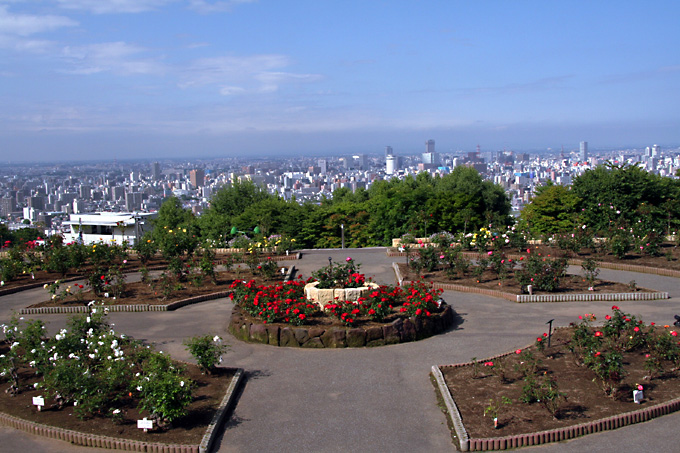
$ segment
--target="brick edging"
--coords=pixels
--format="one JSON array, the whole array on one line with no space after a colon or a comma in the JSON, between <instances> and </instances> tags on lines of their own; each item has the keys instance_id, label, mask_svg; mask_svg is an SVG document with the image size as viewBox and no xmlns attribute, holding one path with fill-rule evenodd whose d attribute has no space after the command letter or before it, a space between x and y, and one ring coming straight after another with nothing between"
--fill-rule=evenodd
<instances>
[{"instance_id":1,"label":"brick edging","mask_svg":"<svg viewBox=\"0 0 680 453\"><path fill-rule=\"evenodd\" d=\"M31 434L67 442L77 445L128 451L147 452L153 451L161 452L170 451L180 453L206 453L216 437L216 428L221 424L234 402L235 393L243 378L243 369L238 368L213 419L208 427L200 445L167 444L156 442L150 442L90 434L47 425L29 421L0 412L0 424L14 428Z\"/></svg>"},{"instance_id":2,"label":"brick edging","mask_svg":"<svg viewBox=\"0 0 680 453\"><path fill-rule=\"evenodd\" d=\"M470 438L464 426L460 414L441 372L441 368L470 366L472 362L449 365L433 365L432 371L445 404L458 438L461 451L481 451L502 450L543 444L568 440L589 434L615 429L629 425L648 421L654 418L680 410L680 398L676 398L666 402L624 413L580 424L537 432L490 438ZM514 352L507 352L481 361L489 361L514 354Z\"/></svg>"}]
</instances>

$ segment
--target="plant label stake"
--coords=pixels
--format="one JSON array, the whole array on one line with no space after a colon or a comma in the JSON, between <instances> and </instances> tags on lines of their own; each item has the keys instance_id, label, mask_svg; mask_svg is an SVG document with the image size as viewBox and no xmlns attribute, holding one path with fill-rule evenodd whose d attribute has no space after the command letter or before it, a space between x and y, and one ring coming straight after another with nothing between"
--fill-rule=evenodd
<instances>
[{"instance_id":1,"label":"plant label stake","mask_svg":"<svg viewBox=\"0 0 680 453\"><path fill-rule=\"evenodd\" d=\"M33 397L32 400L32 404L36 406L37 406L38 411L41 411L41 408L45 405L44 398L41 396L37 396L39 397Z\"/></svg>"},{"instance_id":2,"label":"plant label stake","mask_svg":"<svg viewBox=\"0 0 680 453\"><path fill-rule=\"evenodd\" d=\"M145 433L147 433L149 429L153 429L153 420L148 420L146 417L141 420L137 420L137 425L138 429L143 429Z\"/></svg>"},{"instance_id":3,"label":"plant label stake","mask_svg":"<svg viewBox=\"0 0 680 453\"><path fill-rule=\"evenodd\" d=\"M644 398L642 390L633 390L633 399L636 404L640 404L643 398Z\"/></svg>"},{"instance_id":4,"label":"plant label stake","mask_svg":"<svg viewBox=\"0 0 680 453\"><path fill-rule=\"evenodd\" d=\"M549 324L548 342L548 347L550 347L551 342L552 328L552 324L554 320L555 319L551 319L545 324Z\"/></svg>"},{"instance_id":5,"label":"plant label stake","mask_svg":"<svg viewBox=\"0 0 680 453\"><path fill-rule=\"evenodd\" d=\"M497 429L498 429L498 419L496 416L494 419L494 428Z\"/></svg>"}]
</instances>

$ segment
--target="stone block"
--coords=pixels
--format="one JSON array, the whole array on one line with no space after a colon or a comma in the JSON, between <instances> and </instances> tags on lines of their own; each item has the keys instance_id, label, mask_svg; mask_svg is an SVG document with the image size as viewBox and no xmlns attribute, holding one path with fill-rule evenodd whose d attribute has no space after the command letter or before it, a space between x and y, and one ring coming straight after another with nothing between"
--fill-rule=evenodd
<instances>
[{"instance_id":1,"label":"stone block","mask_svg":"<svg viewBox=\"0 0 680 453\"><path fill-rule=\"evenodd\" d=\"M312 338L316 337L320 337L325 331L325 329L320 327L312 327L308 329L309 337L313 337Z\"/></svg>"},{"instance_id":2,"label":"stone block","mask_svg":"<svg viewBox=\"0 0 680 453\"><path fill-rule=\"evenodd\" d=\"M401 341L403 342L416 341L416 330L414 322L412 322L410 318L403 321L403 326L401 332Z\"/></svg>"},{"instance_id":3,"label":"stone block","mask_svg":"<svg viewBox=\"0 0 680 453\"><path fill-rule=\"evenodd\" d=\"M268 325L266 327L268 338L268 344L271 345L275 346L279 346L279 338L280 326Z\"/></svg>"},{"instance_id":4,"label":"stone block","mask_svg":"<svg viewBox=\"0 0 680 453\"><path fill-rule=\"evenodd\" d=\"M280 330L279 341L279 345L283 347L299 347L300 343L296 340L294 329L290 327L285 327Z\"/></svg>"},{"instance_id":5,"label":"stone block","mask_svg":"<svg viewBox=\"0 0 680 453\"><path fill-rule=\"evenodd\" d=\"M366 346L369 347L375 347L384 346L386 343L384 339L382 338L380 339L373 340L371 341L367 341Z\"/></svg>"},{"instance_id":6,"label":"stone block","mask_svg":"<svg viewBox=\"0 0 680 453\"><path fill-rule=\"evenodd\" d=\"M381 327L377 326L373 326L366 329L366 343L377 340L382 340L384 339L383 335L383 331Z\"/></svg>"},{"instance_id":7,"label":"stone block","mask_svg":"<svg viewBox=\"0 0 680 453\"><path fill-rule=\"evenodd\" d=\"M344 293L345 291L345 296L344 294L345 299L344 300L350 301L356 303L363 292L364 292L368 289L365 287L361 288L345 288Z\"/></svg>"},{"instance_id":8,"label":"stone block","mask_svg":"<svg viewBox=\"0 0 680 453\"><path fill-rule=\"evenodd\" d=\"M307 328L297 328L293 330L294 334L295 340L301 345L308 341L310 337Z\"/></svg>"},{"instance_id":9,"label":"stone block","mask_svg":"<svg viewBox=\"0 0 680 453\"><path fill-rule=\"evenodd\" d=\"M400 331L402 327L403 322L400 318L394 322L389 324L382 327L385 344L397 344L401 342L401 335Z\"/></svg>"},{"instance_id":10,"label":"stone block","mask_svg":"<svg viewBox=\"0 0 680 453\"><path fill-rule=\"evenodd\" d=\"M346 334L347 347L361 347L365 346L366 342L366 331L361 328L354 328L348 330Z\"/></svg>"},{"instance_id":11,"label":"stone block","mask_svg":"<svg viewBox=\"0 0 680 453\"><path fill-rule=\"evenodd\" d=\"M313 337L315 338L311 338L303 344L301 344L301 347L306 348L324 348L324 346L320 338L318 337Z\"/></svg>"},{"instance_id":12,"label":"stone block","mask_svg":"<svg viewBox=\"0 0 680 453\"><path fill-rule=\"evenodd\" d=\"M268 342L268 335L266 325L257 323L259 324L252 324L250 328L250 333L249 340L265 344L269 343Z\"/></svg>"},{"instance_id":13,"label":"stone block","mask_svg":"<svg viewBox=\"0 0 680 453\"><path fill-rule=\"evenodd\" d=\"M347 346L346 339L346 332L344 328L333 327L329 329L320 337L323 344L326 348L343 348Z\"/></svg>"}]
</instances>

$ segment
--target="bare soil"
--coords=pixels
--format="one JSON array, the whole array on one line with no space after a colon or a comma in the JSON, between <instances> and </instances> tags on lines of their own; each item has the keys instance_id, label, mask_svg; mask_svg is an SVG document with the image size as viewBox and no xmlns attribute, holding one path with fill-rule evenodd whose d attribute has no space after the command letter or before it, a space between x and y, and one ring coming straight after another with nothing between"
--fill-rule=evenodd
<instances>
[{"instance_id":1,"label":"bare soil","mask_svg":"<svg viewBox=\"0 0 680 453\"><path fill-rule=\"evenodd\" d=\"M678 371L669 371L663 375L650 380L644 377L648 374L644 369L645 353L637 352L624 354L624 366L627 374L616 397L606 396L593 372L584 366L577 366L566 346L571 334L570 329L558 329L553 334L550 348L541 353L532 348L528 348L541 360L538 373L552 376L557 382L560 392L566 393L566 401L562 403L555 417L540 403L527 404L520 401L524 381L514 367L520 361L519 355L511 354L501 359L506 366L508 382L502 383L499 377L489 372L489 367L479 365L479 374L475 374L473 365L441 368L448 388L459 409L465 427L471 438L496 437L536 432L579 424L635 410L668 401L680 396L680 379ZM493 420L484 413L491 400L507 396L513 403L503 406L499 414L499 428L495 430ZM644 385L644 399L641 405L633 402L632 391L638 384ZM665 370L673 370L673 365L669 362L663 362Z\"/></svg>"},{"instance_id":2,"label":"bare soil","mask_svg":"<svg viewBox=\"0 0 680 453\"><path fill-rule=\"evenodd\" d=\"M399 264L400 271L406 280L420 280L429 282L446 283L495 290L515 295L523 294L521 287L513 277L513 272L509 273L507 278L500 281L492 271L485 271L481 278L469 274L461 278L450 278L444 270L416 273L405 264ZM639 291L646 292L652 291L650 289L642 288L635 285L619 283L596 279L593 286L593 291L589 290L589 284L582 276L570 274L561 280L560 287L554 292L550 292L534 290L532 294L577 294L593 292L598 293L623 293Z\"/></svg>"},{"instance_id":3,"label":"bare soil","mask_svg":"<svg viewBox=\"0 0 680 453\"><path fill-rule=\"evenodd\" d=\"M47 405L40 412L32 404L32 397L41 396L40 390L33 389L33 383L37 382L34 370L20 369L21 382L26 384L23 391L15 397L0 391L0 412L38 423L71 430L111 437L170 444L199 444L224 396L237 369L219 368L211 375L202 374L195 365L186 364L187 376L196 382L197 386L194 392L194 400L188 408L187 415L175 421L170 429L162 430L157 429L146 433L137 428L137 420L149 416L137 410L138 401L132 397L123 397L120 408L124 417L119 423L103 415L81 420L74 413L72 405L59 409L54 405L50 406L50 401L46 400ZM3 383L0 389L4 389L9 383Z\"/></svg>"},{"instance_id":4,"label":"bare soil","mask_svg":"<svg viewBox=\"0 0 680 453\"><path fill-rule=\"evenodd\" d=\"M91 300L101 300L110 305L134 305L139 304L162 305L196 296L229 290L230 285L236 280L255 280L258 284L269 285L281 282L283 277L279 275L272 279L266 279L252 274L249 270L245 269L237 272L233 270L217 272L216 282L205 281L200 285L195 285L190 281L180 282L182 289L176 289L167 297L163 297L156 285L139 281L126 283L123 296L115 299L96 297L92 291L83 292L82 296L78 299L73 296L60 300L53 300L47 299L51 295L45 290L45 296L47 300L31 305L30 308L41 307L86 305ZM64 283L60 289L64 289L70 284Z\"/></svg>"}]
</instances>

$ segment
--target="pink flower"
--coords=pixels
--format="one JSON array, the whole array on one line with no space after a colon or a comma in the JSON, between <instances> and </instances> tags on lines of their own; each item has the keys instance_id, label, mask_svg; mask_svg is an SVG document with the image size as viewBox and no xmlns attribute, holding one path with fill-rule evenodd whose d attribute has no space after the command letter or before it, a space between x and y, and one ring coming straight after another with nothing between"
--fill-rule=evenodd
<instances>
[{"instance_id":1,"label":"pink flower","mask_svg":"<svg viewBox=\"0 0 680 453\"><path fill-rule=\"evenodd\" d=\"M639 332L640 328L639 330L639 327L636 326L633 330L636 332Z\"/></svg>"},{"instance_id":2,"label":"pink flower","mask_svg":"<svg viewBox=\"0 0 680 453\"><path fill-rule=\"evenodd\" d=\"M522 350L521 352L521 349L518 349L514 352L517 354L521 354Z\"/></svg>"},{"instance_id":3,"label":"pink flower","mask_svg":"<svg viewBox=\"0 0 680 453\"><path fill-rule=\"evenodd\" d=\"M487 252L488 255L490 256L494 253L491 251Z\"/></svg>"},{"instance_id":4,"label":"pink flower","mask_svg":"<svg viewBox=\"0 0 680 453\"><path fill-rule=\"evenodd\" d=\"M440 255L440 257L438 258L443 259L446 257L443 255L444 254Z\"/></svg>"},{"instance_id":5,"label":"pink flower","mask_svg":"<svg viewBox=\"0 0 680 453\"><path fill-rule=\"evenodd\" d=\"M638 384L637 388L640 392L641 391L643 390L643 386Z\"/></svg>"},{"instance_id":6,"label":"pink flower","mask_svg":"<svg viewBox=\"0 0 680 453\"><path fill-rule=\"evenodd\" d=\"M677 337L678 333L676 331L672 331L671 334L672 336Z\"/></svg>"},{"instance_id":7,"label":"pink flower","mask_svg":"<svg viewBox=\"0 0 680 453\"><path fill-rule=\"evenodd\" d=\"M352 258L351 257L347 257L346 260L346 262L348 262L352 261Z\"/></svg>"},{"instance_id":8,"label":"pink flower","mask_svg":"<svg viewBox=\"0 0 680 453\"><path fill-rule=\"evenodd\" d=\"M493 366L493 362L491 361L487 362L486 363L485 361L484 366Z\"/></svg>"}]
</instances>

